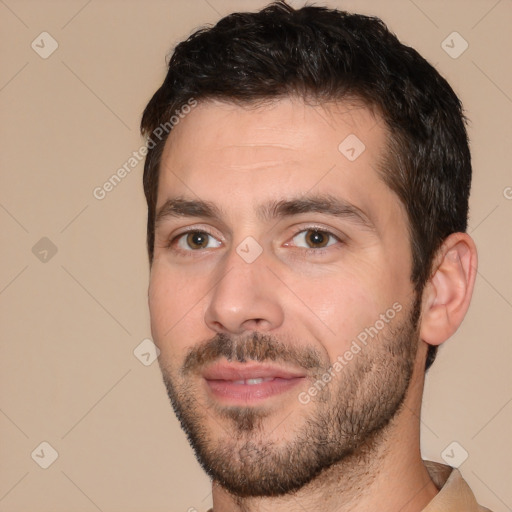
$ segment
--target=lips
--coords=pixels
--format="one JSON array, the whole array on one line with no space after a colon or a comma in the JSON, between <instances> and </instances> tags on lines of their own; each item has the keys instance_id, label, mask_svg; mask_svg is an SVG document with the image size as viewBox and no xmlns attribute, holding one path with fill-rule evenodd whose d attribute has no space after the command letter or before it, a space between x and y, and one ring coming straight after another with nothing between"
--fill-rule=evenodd
<instances>
[{"instance_id":1,"label":"lips","mask_svg":"<svg viewBox=\"0 0 512 512\"><path fill-rule=\"evenodd\" d=\"M208 390L213 398L227 404L236 405L247 405L251 403L255 403L286 392L298 385L306 378L305 373L299 370L287 368L273 364L265 364L252 362L244 363L236 363L224 362L212 365L204 369L202 374Z\"/></svg>"},{"instance_id":2,"label":"lips","mask_svg":"<svg viewBox=\"0 0 512 512\"><path fill-rule=\"evenodd\" d=\"M220 362L206 367L202 373L203 377L208 380L215 380L236 381L254 379L270 379L275 378L286 379L290 379L298 377L304 377L305 373L298 370L289 369L273 364L265 364L253 362L242 363Z\"/></svg>"},{"instance_id":3,"label":"lips","mask_svg":"<svg viewBox=\"0 0 512 512\"><path fill-rule=\"evenodd\" d=\"M272 377L267 377L265 378L254 378L242 380L239 380L233 381L233 384L258 385L257 384L274 380Z\"/></svg>"}]
</instances>

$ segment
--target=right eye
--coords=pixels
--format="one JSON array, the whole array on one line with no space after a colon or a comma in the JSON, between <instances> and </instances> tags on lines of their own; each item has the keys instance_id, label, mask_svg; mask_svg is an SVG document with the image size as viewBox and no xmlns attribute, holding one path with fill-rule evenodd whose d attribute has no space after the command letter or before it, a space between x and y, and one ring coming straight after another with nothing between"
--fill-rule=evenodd
<instances>
[{"instance_id":1,"label":"right eye","mask_svg":"<svg viewBox=\"0 0 512 512\"><path fill-rule=\"evenodd\" d=\"M190 231L175 238L171 243L176 243L176 245L180 250L187 251L197 251L203 249L207 249L220 247L221 242L219 241L210 234L204 231Z\"/></svg>"}]
</instances>

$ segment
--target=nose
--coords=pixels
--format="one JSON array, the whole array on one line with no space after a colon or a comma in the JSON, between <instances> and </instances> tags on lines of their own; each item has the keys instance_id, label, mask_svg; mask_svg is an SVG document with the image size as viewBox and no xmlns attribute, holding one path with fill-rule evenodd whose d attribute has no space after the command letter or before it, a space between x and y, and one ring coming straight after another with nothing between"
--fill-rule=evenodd
<instances>
[{"instance_id":1,"label":"nose","mask_svg":"<svg viewBox=\"0 0 512 512\"><path fill-rule=\"evenodd\" d=\"M245 331L257 331L267 332L277 328L283 323L284 314L279 297L279 282L266 265L264 253L251 263L244 261L236 251L232 251L227 257L223 271L212 291L205 314L205 321L208 327L218 333L242 335Z\"/></svg>"}]
</instances>

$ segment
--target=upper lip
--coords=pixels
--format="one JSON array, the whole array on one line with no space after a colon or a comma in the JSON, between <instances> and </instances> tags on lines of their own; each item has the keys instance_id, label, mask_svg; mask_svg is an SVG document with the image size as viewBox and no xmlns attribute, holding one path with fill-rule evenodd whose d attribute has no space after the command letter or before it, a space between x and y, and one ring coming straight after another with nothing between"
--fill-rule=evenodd
<instances>
[{"instance_id":1,"label":"upper lip","mask_svg":"<svg viewBox=\"0 0 512 512\"><path fill-rule=\"evenodd\" d=\"M277 378L288 379L304 377L306 375L299 370L286 368L273 364L250 362L245 363L219 362L205 368L202 372L202 376L207 380L218 380L235 381L262 378Z\"/></svg>"}]
</instances>

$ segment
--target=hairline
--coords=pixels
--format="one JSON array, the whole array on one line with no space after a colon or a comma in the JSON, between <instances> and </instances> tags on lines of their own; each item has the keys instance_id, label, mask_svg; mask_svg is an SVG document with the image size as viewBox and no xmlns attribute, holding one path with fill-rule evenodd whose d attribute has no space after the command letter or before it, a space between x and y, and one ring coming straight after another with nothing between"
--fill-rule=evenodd
<instances>
[{"instance_id":1,"label":"hairline","mask_svg":"<svg viewBox=\"0 0 512 512\"><path fill-rule=\"evenodd\" d=\"M395 174L400 172L400 164L395 157L398 141L393 135L390 127L380 106L375 102L371 102L362 95L354 92L348 92L339 97L307 91L303 94L296 91L292 91L286 94L249 99L242 99L234 97L217 95L206 95L197 99L198 105L218 103L237 106L242 108L257 109L273 105L280 100L287 98L301 100L305 105L314 106L324 106L344 104L358 108L365 108L378 121L382 121L381 126L385 135L385 143L377 161L375 169L379 178L395 196L405 214L409 236L409 245L412 257L414 256L412 223L407 210L407 206L402 199L390 185L389 181ZM153 165L156 169L153 215L153 246L151 250L151 256L150 267L154 254L154 237L156 226L157 202L160 185L160 176L162 164L162 158L166 150L169 151L172 144L168 144L174 129L171 129L165 138L160 141L154 149L160 149L156 155L158 159ZM414 268L409 276L412 282ZM309 100L314 100L310 104Z\"/></svg>"}]
</instances>

